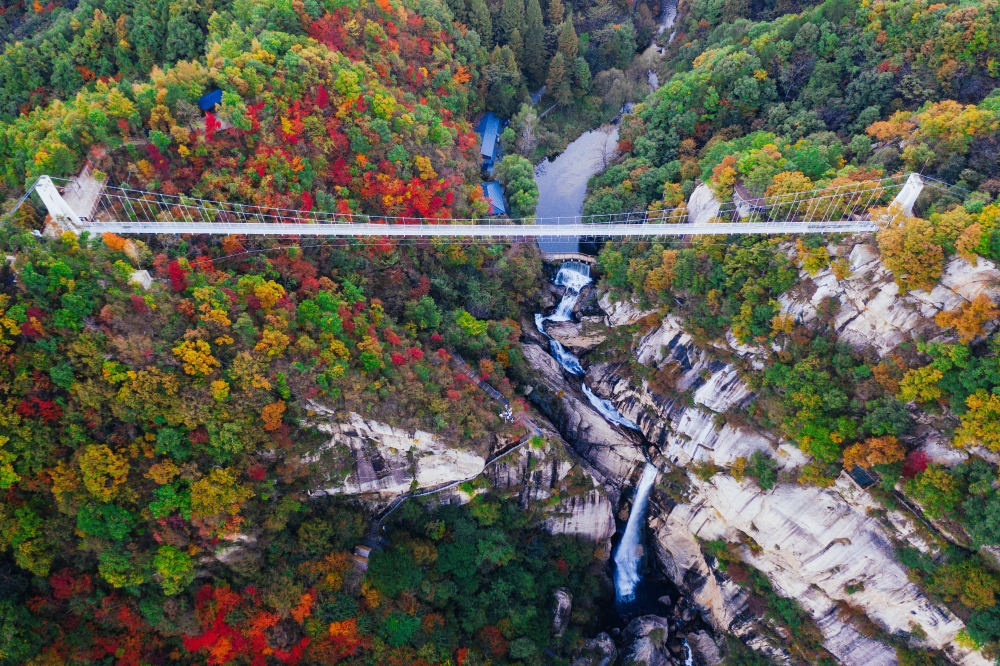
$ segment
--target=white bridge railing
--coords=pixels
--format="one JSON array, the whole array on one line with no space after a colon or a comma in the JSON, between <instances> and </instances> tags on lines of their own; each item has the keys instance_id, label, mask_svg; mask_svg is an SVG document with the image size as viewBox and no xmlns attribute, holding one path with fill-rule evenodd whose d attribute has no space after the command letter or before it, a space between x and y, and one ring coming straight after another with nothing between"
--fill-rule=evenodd
<instances>
[{"instance_id":1,"label":"white bridge railing","mask_svg":"<svg viewBox=\"0 0 1000 666\"><path fill-rule=\"evenodd\" d=\"M740 201L717 204L715 209L688 212L684 206L668 211L652 211L557 218L535 218L486 222L473 219L441 219L376 216L305 211L217 201L109 186L96 182L87 169L74 180L60 181L42 175L33 187L57 225L76 232L135 234L219 234L299 236L450 237L540 238L758 234L841 233L874 231L877 227L868 216L869 208L897 203L908 213L925 185L954 194L957 188L914 174L846 183L831 187L754 199L754 206L740 205Z\"/></svg>"}]
</instances>

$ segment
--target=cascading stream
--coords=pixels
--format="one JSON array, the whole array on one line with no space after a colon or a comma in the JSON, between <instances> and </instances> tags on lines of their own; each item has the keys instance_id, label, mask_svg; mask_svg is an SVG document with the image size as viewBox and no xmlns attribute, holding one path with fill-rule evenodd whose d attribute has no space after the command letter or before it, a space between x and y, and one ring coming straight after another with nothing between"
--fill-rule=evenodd
<instances>
[{"instance_id":1,"label":"cascading stream","mask_svg":"<svg viewBox=\"0 0 1000 666\"><path fill-rule=\"evenodd\" d=\"M563 322L572 320L574 308L579 298L581 289L592 282L589 274L585 274L574 266L564 264L559 270L553 282L558 286L564 286L566 290L555 311L550 316L544 316L540 313L535 314L535 324L539 331L550 340L550 350L553 356L566 371L575 376L583 376L585 373L577 357L573 354L565 350L561 344L546 333L544 326L546 321Z\"/></svg>"},{"instance_id":2,"label":"cascading stream","mask_svg":"<svg viewBox=\"0 0 1000 666\"><path fill-rule=\"evenodd\" d=\"M627 603L635 599L637 587L641 579L643 527L647 510L649 494L659 471L651 462L647 462L636 490L632 508L621 540L614 554L616 599L619 603ZM553 281L554 285L567 287L563 297L551 315L545 316L536 312L535 319L536 328L550 341L550 349L553 356L565 371L574 376L581 377L585 374L578 357L564 349L562 345L545 331L545 322L572 321L574 308L584 287L592 282L588 267L573 262L562 265ZM583 381L580 388L593 407L610 423L641 432L637 424L620 413L611 402L596 395ZM681 642L685 650L685 666L694 666L693 655L687 640L682 638Z\"/></svg>"},{"instance_id":3,"label":"cascading stream","mask_svg":"<svg viewBox=\"0 0 1000 666\"><path fill-rule=\"evenodd\" d=\"M635 591L640 579L640 567L642 559L642 528L647 506L649 493L653 485L658 469L651 463L647 463L637 488L631 511L621 540L616 551L614 559L616 565L615 574L615 586L619 602L626 602L635 598Z\"/></svg>"},{"instance_id":4,"label":"cascading stream","mask_svg":"<svg viewBox=\"0 0 1000 666\"><path fill-rule=\"evenodd\" d=\"M640 431L638 425L633 421L625 417L616 409L611 401L601 398L594 393L585 383L581 383L581 389L590 402L605 419L613 423L632 429L636 431Z\"/></svg>"},{"instance_id":5,"label":"cascading stream","mask_svg":"<svg viewBox=\"0 0 1000 666\"><path fill-rule=\"evenodd\" d=\"M619 601L630 601L635 595L635 588L640 580L642 527L648 495L656 476L657 468L648 462L638 486L632 510L626 526L625 532L616 552L615 561L616 565L615 584ZM535 315L536 328L549 339L551 354L567 372L580 378L585 374L578 357L564 349L562 345L545 331L545 322L572 321L574 308L584 287L592 282L589 274L585 274L586 267L568 263L561 266L553 282L558 286L563 286L567 289L552 315L544 316L540 313ZM639 431L638 424L620 414L611 401L598 397L583 381L580 388L593 407L610 423Z\"/></svg>"}]
</instances>

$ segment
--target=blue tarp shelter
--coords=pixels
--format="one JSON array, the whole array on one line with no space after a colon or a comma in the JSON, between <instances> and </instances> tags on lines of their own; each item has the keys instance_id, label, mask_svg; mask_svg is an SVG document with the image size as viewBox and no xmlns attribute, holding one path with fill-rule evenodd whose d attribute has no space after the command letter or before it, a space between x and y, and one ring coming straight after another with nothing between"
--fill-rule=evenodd
<instances>
[{"instance_id":1,"label":"blue tarp shelter","mask_svg":"<svg viewBox=\"0 0 1000 666\"><path fill-rule=\"evenodd\" d=\"M499 183L492 181L481 183L484 196L490 204L488 215L492 216L505 215L507 211L502 188Z\"/></svg>"},{"instance_id":2,"label":"blue tarp shelter","mask_svg":"<svg viewBox=\"0 0 1000 666\"><path fill-rule=\"evenodd\" d=\"M856 464L849 472L850 477L863 489L866 489L876 484L878 480L872 473Z\"/></svg>"},{"instance_id":3,"label":"blue tarp shelter","mask_svg":"<svg viewBox=\"0 0 1000 666\"><path fill-rule=\"evenodd\" d=\"M484 163L488 166L492 166L492 162L496 159L499 146L499 135L501 127L501 122L499 118L491 112L487 112L481 120L477 128L477 132L481 138L481 153Z\"/></svg>"},{"instance_id":4,"label":"blue tarp shelter","mask_svg":"<svg viewBox=\"0 0 1000 666\"><path fill-rule=\"evenodd\" d=\"M203 112L212 110L217 105L221 103L223 95L223 91L220 89L216 89L202 96L198 101L198 106Z\"/></svg>"}]
</instances>

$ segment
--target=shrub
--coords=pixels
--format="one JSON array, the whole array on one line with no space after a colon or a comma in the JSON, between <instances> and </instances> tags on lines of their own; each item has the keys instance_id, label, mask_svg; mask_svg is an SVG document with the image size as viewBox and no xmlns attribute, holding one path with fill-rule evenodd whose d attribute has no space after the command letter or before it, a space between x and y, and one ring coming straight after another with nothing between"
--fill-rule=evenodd
<instances>
[{"instance_id":1,"label":"shrub","mask_svg":"<svg viewBox=\"0 0 1000 666\"><path fill-rule=\"evenodd\" d=\"M763 490L768 490L773 487L777 479L777 465L771 457L759 450L753 453L750 459L745 473L754 479L758 485Z\"/></svg>"},{"instance_id":2,"label":"shrub","mask_svg":"<svg viewBox=\"0 0 1000 666\"><path fill-rule=\"evenodd\" d=\"M370 560L366 578L379 592L390 598L395 598L405 590L415 588L424 577L408 549L397 546L387 551L377 551L373 553Z\"/></svg>"},{"instance_id":3,"label":"shrub","mask_svg":"<svg viewBox=\"0 0 1000 666\"><path fill-rule=\"evenodd\" d=\"M537 645L530 639L526 637L522 637L514 640L509 645L508 650L511 658L516 659L528 659L537 654L538 650Z\"/></svg>"}]
</instances>

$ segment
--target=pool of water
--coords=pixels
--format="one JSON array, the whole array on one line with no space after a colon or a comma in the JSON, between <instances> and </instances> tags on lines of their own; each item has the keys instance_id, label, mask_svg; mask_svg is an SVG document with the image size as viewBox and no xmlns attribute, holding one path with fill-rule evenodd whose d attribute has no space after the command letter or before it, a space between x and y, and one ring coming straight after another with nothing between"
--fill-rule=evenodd
<instances>
[{"instance_id":1,"label":"pool of water","mask_svg":"<svg viewBox=\"0 0 1000 666\"><path fill-rule=\"evenodd\" d=\"M613 159L618 140L618 126L606 125L585 133L567 146L566 150L553 160L546 159L535 166L535 181L540 191L536 214L540 218L559 218L560 223L574 223L582 213L588 180L607 166ZM538 244L543 252L579 252L579 240L575 238L559 238L555 239L540 239Z\"/></svg>"}]
</instances>

